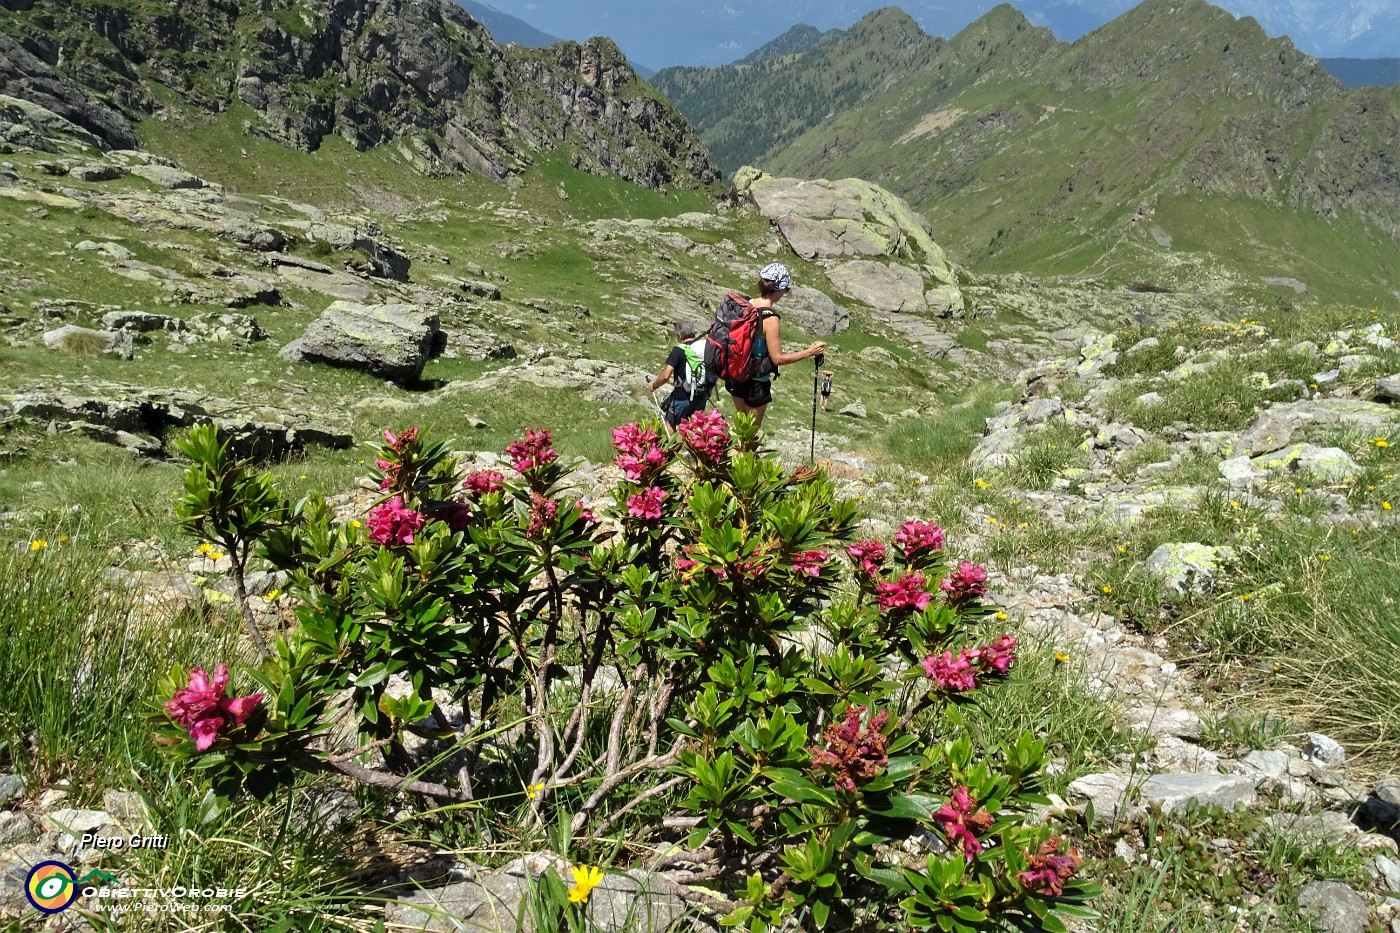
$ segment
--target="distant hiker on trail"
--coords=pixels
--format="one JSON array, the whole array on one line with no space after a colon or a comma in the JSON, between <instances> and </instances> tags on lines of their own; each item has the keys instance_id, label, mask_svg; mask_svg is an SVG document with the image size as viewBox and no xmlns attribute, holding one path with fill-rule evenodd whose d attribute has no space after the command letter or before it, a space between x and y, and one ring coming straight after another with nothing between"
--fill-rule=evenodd
<instances>
[{"instance_id":1,"label":"distant hiker on trail","mask_svg":"<svg viewBox=\"0 0 1400 933\"><path fill-rule=\"evenodd\" d=\"M823 411L827 410L833 386L834 372L830 370L823 371L820 389L820 406Z\"/></svg>"},{"instance_id":2,"label":"distant hiker on trail","mask_svg":"<svg viewBox=\"0 0 1400 933\"><path fill-rule=\"evenodd\" d=\"M785 353L782 348L780 334L780 315L772 308L791 289L791 277L786 265L774 261L759 271L758 296L747 302L756 313L756 325L751 344L752 374L746 379L735 378L732 374L734 367L725 365L711 368L725 376L725 388L733 398L736 410L752 414L758 424L762 424L767 405L771 400L771 382L779 367L821 355L825 347L824 342L815 341L803 350L793 353ZM717 328L725 310L723 304L711 333L711 344L715 342ZM738 299L743 296L730 296L725 300ZM731 326L731 342L735 329Z\"/></svg>"},{"instance_id":3,"label":"distant hiker on trail","mask_svg":"<svg viewBox=\"0 0 1400 933\"><path fill-rule=\"evenodd\" d=\"M704 337L697 339L694 327L688 321L675 324L675 332L679 342L671 349L665 365L656 378L646 386L650 394L669 381L674 383L673 392L662 407L663 423L668 435L672 434L684 419L697 412L704 411L711 387L706 381L703 361Z\"/></svg>"}]
</instances>

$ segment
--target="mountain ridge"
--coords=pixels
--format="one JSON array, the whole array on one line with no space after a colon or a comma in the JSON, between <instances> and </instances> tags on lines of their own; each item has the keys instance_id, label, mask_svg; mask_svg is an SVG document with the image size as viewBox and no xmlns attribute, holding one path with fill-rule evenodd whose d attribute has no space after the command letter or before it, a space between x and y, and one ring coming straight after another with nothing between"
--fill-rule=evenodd
<instances>
[{"instance_id":1,"label":"mountain ridge","mask_svg":"<svg viewBox=\"0 0 1400 933\"><path fill-rule=\"evenodd\" d=\"M776 174L803 177L858 177L884 184L929 216L960 261L1008 270L1016 262L1053 260L1055 269L1082 269L1153 213L1159 203L1184 198L1213 198L1214 230L1201 245L1228 254L1241 243L1224 203L1234 198L1262 206L1297 231L1305 218L1287 219L1292 210L1327 219L1356 215L1384 255L1397 257L1394 240L1400 233L1400 108L1393 90L1347 88L1285 38L1269 38L1252 18L1238 19L1200 0L1151 0L1073 43L1062 43L1009 6L999 7L949 40L915 37L928 59L901 73L872 68L849 98L755 152L732 146L723 126L708 124L696 92L734 80L733 72L662 72L656 82L697 125L724 171L742 161ZM817 80L839 61L867 59L854 29L816 50L767 64L761 76L768 97L781 98L796 82ZM1280 253L1282 231L1266 229L1248 234ZM1168 248L1155 246L1145 223L1132 238L1161 259ZM1376 272L1395 289L1394 274ZM733 92L734 111L745 95Z\"/></svg>"},{"instance_id":2,"label":"mountain ridge","mask_svg":"<svg viewBox=\"0 0 1400 933\"><path fill-rule=\"evenodd\" d=\"M536 152L564 150L576 167L651 187L704 187L718 176L697 136L671 105L642 81L610 39L558 43L544 50L502 46L462 8L445 0L312 0L302 3L244 0L135 0L121 7L93 1L30 0L0 11L0 28L60 77L83 87L90 97L137 123L161 110L184 109L194 118L208 117L242 105L254 111L245 130L309 152L334 133L361 150L392 142L420 172L473 172L503 183L530 165Z\"/></svg>"}]
</instances>

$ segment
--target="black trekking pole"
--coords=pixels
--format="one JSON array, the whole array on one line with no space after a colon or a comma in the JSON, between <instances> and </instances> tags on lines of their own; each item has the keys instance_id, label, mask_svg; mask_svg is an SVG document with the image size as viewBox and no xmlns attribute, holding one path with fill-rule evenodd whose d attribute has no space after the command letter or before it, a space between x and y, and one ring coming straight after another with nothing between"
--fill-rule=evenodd
<instances>
[{"instance_id":1,"label":"black trekking pole","mask_svg":"<svg viewBox=\"0 0 1400 933\"><path fill-rule=\"evenodd\" d=\"M811 431L811 442L809 454L809 466L814 465L815 455L815 437L818 402L818 386L821 370L824 360L824 354L819 353L814 359L814 378Z\"/></svg>"}]
</instances>

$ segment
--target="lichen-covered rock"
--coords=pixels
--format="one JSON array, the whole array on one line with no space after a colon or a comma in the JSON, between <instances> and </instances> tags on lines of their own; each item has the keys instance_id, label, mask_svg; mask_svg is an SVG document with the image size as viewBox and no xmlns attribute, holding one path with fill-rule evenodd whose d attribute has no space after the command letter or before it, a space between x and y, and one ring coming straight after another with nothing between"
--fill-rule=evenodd
<instances>
[{"instance_id":1,"label":"lichen-covered rock","mask_svg":"<svg viewBox=\"0 0 1400 933\"><path fill-rule=\"evenodd\" d=\"M925 290L923 277L916 271L903 265L869 260L856 260L842 263L827 271L832 284L842 295L882 311L919 314L929 310L924 298Z\"/></svg>"},{"instance_id":2,"label":"lichen-covered rock","mask_svg":"<svg viewBox=\"0 0 1400 933\"><path fill-rule=\"evenodd\" d=\"M1343 449L1332 447L1325 448L1309 444L1295 444L1288 447L1255 457L1251 460L1254 466L1269 472L1288 472L1308 474L1327 481L1333 481L1356 475L1360 467Z\"/></svg>"},{"instance_id":3,"label":"lichen-covered rock","mask_svg":"<svg viewBox=\"0 0 1400 933\"><path fill-rule=\"evenodd\" d=\"M348 301L335 301L307 329L301 337L284 347L280 355L287 361L316 362L362 371L400 383L411 383L418 380L428 359L441 352L444 343L437 313L409 304L366 305Z\"/></svg>"},{"instance_id":4,"label":"lichen-covered rock","mask_svg":"<svg viewBox=\"0 0 1400 933\"><path fill-rule=\"evenodd\" d=\"M1148 556L1145 564L1147 572L1167 590L1179 594L1205 591L1212 586L1216 575L1223 565L1234 559L1235 553L1232 548L1211 546L1194 542L1173 542L1160 545Z\"/></svg>"},{"instance_id":5,"label":"lichen-covered rock","mask_svg":"<svg viewBox=\"0 0 1400 933\"><path fill-rule=\"evenodd\" d=\"M1107 366L1117 361L1118 353L1115 347L1116 339L1115 335L1090 332L1082 337L1080 347L1080 360L1075 371L1082 379L1095 376Z\"/></svg>"},{"instance_id":6,"label":"lichen-covered rock","mask_svg":"<svg viewBox=\"0 0 1400 933\"><path fill-rule=\"evenodd\" d=\"M1251 455L1281 450L1302 440L1311 428L1348 427L1366 430L1381 430L1400 422L1400 412L1388 405L1356 399L1324 398L1287 403L1274 404L1259 415L1255 422L1240 435L1241 449L1248 451Z\"/></svg>"}]
</instances>

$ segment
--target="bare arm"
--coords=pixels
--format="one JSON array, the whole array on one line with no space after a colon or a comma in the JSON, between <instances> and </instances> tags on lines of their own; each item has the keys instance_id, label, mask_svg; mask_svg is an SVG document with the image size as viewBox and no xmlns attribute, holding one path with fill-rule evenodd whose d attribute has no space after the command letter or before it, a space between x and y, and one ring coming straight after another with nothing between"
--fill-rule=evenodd
<instances>
[{"instance_id":1,"label":"bare arm","mask_svg":"<svg viewBox=\"0 0 1400 933\"><path fill-rule=\"evenodd\" d=\"M673 373L673 369L668 363L662 370L656 379L652 382L648 384L648 390L654 392L661 386L671 380Z\"/></svg>"},{"instance_id":2,"label":"bare arm","mask_svg":"<svg viewBox=\"0 0 1400 933\"><path fill-rule=\"evenodd\" d=\"M769 355L775 366L783 366L816 356L824 351L825 343L820 341L815 341L803 350L792 353L784 353L781 346L780 333L780 319L776 316L770 316L765 318L762 325L764 336L767 342Z\"/></svg>"}]
</instances>

